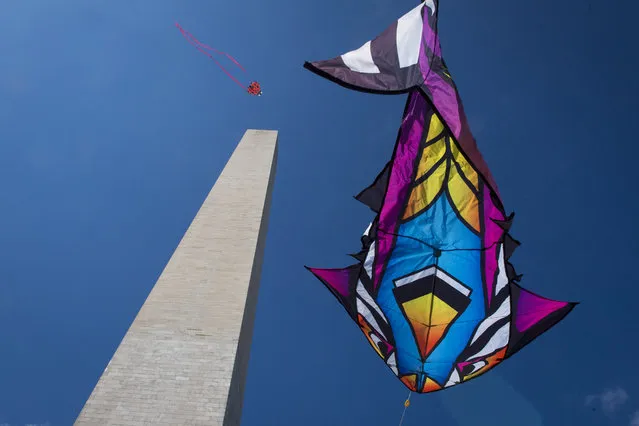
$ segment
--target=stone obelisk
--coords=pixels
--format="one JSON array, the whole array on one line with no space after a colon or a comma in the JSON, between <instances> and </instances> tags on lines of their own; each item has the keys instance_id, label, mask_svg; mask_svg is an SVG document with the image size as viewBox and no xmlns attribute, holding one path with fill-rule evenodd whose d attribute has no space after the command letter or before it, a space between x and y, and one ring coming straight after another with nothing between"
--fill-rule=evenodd
<instances>
[{"instance_id":1,"label":"stone obelisk","mask_svg":"<svg viewBox=\"0 0 639 426\"><path fill-rule=\"evenodd\" d=\"M173 425L240 426L244 386L249 356L277 155L277 131L247 130L178 246L103 373L76 421L76 425Z\"/></svg>"}]
</instances>

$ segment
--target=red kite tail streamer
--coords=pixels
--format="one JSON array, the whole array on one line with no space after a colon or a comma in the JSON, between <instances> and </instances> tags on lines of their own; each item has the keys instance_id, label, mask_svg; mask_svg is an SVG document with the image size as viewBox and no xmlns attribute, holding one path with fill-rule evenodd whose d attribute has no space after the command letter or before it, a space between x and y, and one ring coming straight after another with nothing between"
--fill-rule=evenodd
<instances>
[{"instance_id":1,"label":"red kite tail streamer","mask_svg":"<svg viewBox=\"0 0 639 426\"><path fill-rule=\"evenodd\" d=\"M238 85L244 89L248 88L236 79L233 75L226 70L213 56L210 52L216 53L220 55L224 55L240 68L241 70L245 72L245 70L240 63L227 53L220 51L200 42L190 33L181 27L179 23L176 22L175 24L185 39L199 51L207 56L217 64L220 69Z\"/></svg>"}]
</instances>

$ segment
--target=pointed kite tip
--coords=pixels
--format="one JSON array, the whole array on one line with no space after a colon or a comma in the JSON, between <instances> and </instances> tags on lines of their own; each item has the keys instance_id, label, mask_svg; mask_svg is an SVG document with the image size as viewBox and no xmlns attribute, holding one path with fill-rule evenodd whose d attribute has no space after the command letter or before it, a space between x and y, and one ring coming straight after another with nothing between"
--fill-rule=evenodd
<instances>
[{"instance_id":1,"label":"pointed kite tip","mask_svg":"<svg viewBox=\"0 0 639 426\"><path fill-rule=\"evenodd\" d=\"M314 275L318 278L319 278L317 271L318 271L318 268L314 268L306 265L304 265L304 268L308 271Z\"/></svg>"},{"instance_id":2,"label":"pointed kite tip","mask_svg":"<svg viewBox=\"0 0 639 426\"><path fill-rule=\"evenodd\" d=\"M306 61L305 61L303 65L303 68L312 72L317 73L318 73L319 70L318 69L313 63L314 62Z\"/></svg>"},{"instance_id":3,"label":"pointed kite tip","mask_svg":"<svg viewBox=\"0 0 639 426\"><path fill-rule=\"evenodd\" d=\"M514 210L510 215L507 216L504 220L494 219L491 218L491 221L500 227L503 231L508 232L512 226L514 220L515 214Z\"/></svg>"}]
</instances>

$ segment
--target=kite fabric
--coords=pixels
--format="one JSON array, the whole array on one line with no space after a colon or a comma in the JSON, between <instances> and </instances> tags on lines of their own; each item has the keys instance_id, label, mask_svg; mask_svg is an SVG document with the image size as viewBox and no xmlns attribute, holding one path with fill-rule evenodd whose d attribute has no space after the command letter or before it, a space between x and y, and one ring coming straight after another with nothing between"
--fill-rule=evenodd
<instances>
[{"instance_id":1,"label":"kite fabric","mask_svg":"<svg viewBox=\"0 0 639 426\"><path fill-rule=\"evenodd\" d=\"M247 86L243 84L228 71L220 62L216 60L212 53L225 56L245 73L246 71L239 62L230 55L228 53L220 51L200 42L190 33L183 28L180 24L176 22L175 25L187 41L199 51L208 57L230 78L239 86L244 89L250 94L256 96L262 96L261 85L257 82L252 82Z\"/></svg>"},{"instance_id":2,"label":"kite fabric","mask_svg":"<svg viewBox=\"0 0 639 426\"><path fill-rule=\"evenodd\" d=\"M514 214L507 215L493 178L477 147L468 125L456 87L442 57L437 28L438 0L427 0L396 21L376 38L357 49L330 60L306 63L305 68L348 88L373 93L409 93L392 158L372 184L355 197L375 212L376 216L362 237L362 250L352 256L360 262L343 269L308 268L332 292L364 334L371 345L392 371L411 391L422 393L437 391L472 379L488 371L562 320L577 304L546 299L519 286L520 278L509 260L519 243L509 233Z\"/></svg>"}]
</instances>

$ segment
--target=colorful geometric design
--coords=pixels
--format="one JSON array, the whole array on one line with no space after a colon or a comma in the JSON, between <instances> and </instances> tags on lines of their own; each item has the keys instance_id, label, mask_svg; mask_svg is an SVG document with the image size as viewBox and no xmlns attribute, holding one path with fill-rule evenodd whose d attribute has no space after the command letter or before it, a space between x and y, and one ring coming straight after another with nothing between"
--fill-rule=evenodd
<instances>
[{"instance_id":1,"label":"colorful geometric design","mask_svg":"<svg viewBox=\"0 0 639 426\"><path fill-rule=\"evenodd\" d=\"M409 220L429 208L432 203L442 191L446 191L460 217L464 221L477 232L479 232L479 176L466 159L461 153L457 144L448 132L444 128L438 116L433 113L425 145L421 155L416 176L402 220Z\"/></svg>"},{"instance_id":2,"label":"colorful geometric design","mask_svg":"<svg viewBox=\"0 0 639 426\"><path fill-rule=\"evenodd\" d=\"M422 359L425 360L442 339L453 322L466 308L470 302L469 297L471 290L434 266L432 266L395 281L394 296L408 323L411 327Z\"/></svg>"},{"instance_id":3,"label":"colorful geometric design","mask_svg":"<svg viewBox=\"0 0 639 426\"><path fill-rule=\"evenodd\" d=\"M563 319L577 304L546 299L519 287L520 278L509 259L519 244L509 233L514 215L506 214L495 183L470 131L457 90L441 55L437 25L438 1L432 0L422 3L361 48L333 59L305 64L306 68L344 86L361 91L379 93L409 93L392 157L370 186L357 195L357 199L371 208L376 216L362 237L362 250L352 256L359 262L343 269L309 269L335 296L366 336L370 344L393 372L410 390L422 393L437 391L472 379L490 370Z\"/></svg>"}]
</instances>

